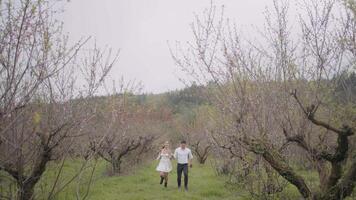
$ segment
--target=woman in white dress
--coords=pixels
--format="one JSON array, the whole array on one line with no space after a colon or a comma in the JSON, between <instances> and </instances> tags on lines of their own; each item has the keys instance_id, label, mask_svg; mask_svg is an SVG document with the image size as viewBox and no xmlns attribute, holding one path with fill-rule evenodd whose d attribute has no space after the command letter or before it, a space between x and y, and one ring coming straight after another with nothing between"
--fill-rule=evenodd
<instances>
[{"instance_id":1,"label":"woman in white dress","mask_svg":"<svg viewBox=\"0 0 356 200\"><path fill-rule=\"evenodd\" d=\"M158 165L156 169L159 172L160 176L160 184L162 184L164 179L164 186L167 187L168 181L168 174L172 169L172 165L171 160L173 156L173 155L169 147L169 143L170 142L166 141L163 146L158 155L157 160L160 160Z\"/></svg>"}]
</instances>

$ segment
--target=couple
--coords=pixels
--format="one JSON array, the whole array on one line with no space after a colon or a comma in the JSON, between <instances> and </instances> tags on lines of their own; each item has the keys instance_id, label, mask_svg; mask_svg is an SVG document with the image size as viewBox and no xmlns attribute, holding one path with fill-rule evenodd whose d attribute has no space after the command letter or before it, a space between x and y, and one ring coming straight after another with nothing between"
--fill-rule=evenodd
<instances>
[{"instance_id":1,"label":"couple","mask_svg":"<svg viewBox=\"0 0 356 200\"><path fill-rule=\"evenodd\" d=\"M191 168L192 166L192 162L193 157L190 149L186 147L186 141L182 140L180 144L180 148L179 146L175 151L173 156L169 147L169 142L165 142L158 156L157 160L160 160L159 164L156 169L160 173L161 181L160 179L160 184L162 184L164 180L164 186L167 187L168 181L168 173L172 170L172 166L171 159L175 158L177 161L177 179L178 187L180 190L181 184L181 179L182 171L184 174L184 187L187 192L188 188L188 164Z\"/></svg>"}]
</instances>

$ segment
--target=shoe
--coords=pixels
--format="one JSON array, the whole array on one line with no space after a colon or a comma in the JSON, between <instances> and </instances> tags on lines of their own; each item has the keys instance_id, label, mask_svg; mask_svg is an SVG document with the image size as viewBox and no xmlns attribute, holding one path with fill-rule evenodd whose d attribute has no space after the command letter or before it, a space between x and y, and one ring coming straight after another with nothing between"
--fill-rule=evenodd
<instances>
[{"instance_id":1,"label":"shoe","mask_svg":"<svg viewBox=\"0 0 356 200\"><path fill-rule=\"evenodd\" d=\"M164 179L165 178L161 177L160 184L162 184Z\"/></svg>"},{"instance_id":2,"label":"shoe","mask_svg":"<svg viewBox=\"0 0 356 200\"><path fill-rule=\"evenodd\" d=\"M167 187L167 182L165 182L164 185L164 187Z\"/></svg>"},{"instance_id":3,"label":"shoe","mask_svg":"<svg viewBox=\"0 0 356 200\"><path fill-rule=\"evenodd\" d=\"M185 191L187 192L188 191L188 187L185 187Z\"/></svg>"}]
</instances>

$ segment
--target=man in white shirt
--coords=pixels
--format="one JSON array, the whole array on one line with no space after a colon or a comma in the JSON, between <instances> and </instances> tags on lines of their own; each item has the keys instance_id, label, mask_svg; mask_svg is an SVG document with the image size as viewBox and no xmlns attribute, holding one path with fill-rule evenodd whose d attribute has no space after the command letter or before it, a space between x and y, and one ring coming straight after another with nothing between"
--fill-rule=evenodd
<instances>
[{"instance_id":1,"label":"man in white shirt","mask_svg":"<svg viewBox=\"0 0 356 200\"><path fill-rule=\"evenodd\" d=\"M181 141L180 147L177 148L174 153L174 157L177 161L177 179L178 187L180 190L181 184L181 179L182 171L184 174L184 185L186 192L188 189L188 164L191 168L192 166L192 162L193 157L190 149L186 147L186 141L182 140L184 141Z\"/></svg>"}]
</instances>

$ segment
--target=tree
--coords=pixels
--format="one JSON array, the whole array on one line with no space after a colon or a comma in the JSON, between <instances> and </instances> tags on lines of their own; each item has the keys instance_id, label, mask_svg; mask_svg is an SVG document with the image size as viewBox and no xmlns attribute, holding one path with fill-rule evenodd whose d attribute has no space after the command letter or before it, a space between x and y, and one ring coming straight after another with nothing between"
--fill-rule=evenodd
<instances>
[{"instance_id":1,"label":"tree","mask_svg":"<svg viewBox=\"0 0 356 200\"><path fill-rule=\"evenodd\" d=\"M206 105L204 106L199 106L192 110L192 115L187 117L187 114L182 114L178 116L175 122L176 129L180 134L183 139L187 140L189 144L193 151L194 155L200 164L205 164L206 161L210 153L212 147L209 135L214 131L214 123L210 116L214 114L214 110L210 106Z\"/></svg>"},{"instance_id":2,"label":"tree","mask_svg":"<svg viewBox=\"0 0 356 200\"><path fill-rule=\"evenodd\" d=\"M155 138L154 132L149 130L148 125L154 127L154 125L149 117L154 117L154 115L151 116L141 105L132 105L124 91L123 95L112 95L108 100L109 102L104 104L104 108L97 115L93 125L95 129L91 129L90 137L89 141L91 150L93 151L107 162L111 164L112 172L114 174L120 174L122 171L121 165L122 166L124 159L128 158L136 161L139 157L145 155L144 153L150 149Z\"/></svg>"},{"instance_id":3,"label":"tree","mask_svg":"<svg viewBox=\"0 0 356 200\"><path fill-rule=\"evenodd\" d=\"M48 163L54 160L65 161L68 150L74 139L81 135L81 128L92 115L94 110L87 106L87 99L94 95L118 57L110 58L110 53L106 53L97 48L90 50L88 55L79 55L80 50L88 40L80 41L73 46L69 46L67 37L62 34L61 24L55 20L53 6L50 1L26 1L0 1L0 14L2 19L0 23L0 139L0 170L9 175L16 184L17 190L16 198L24 200L37 198L34 190L46 170ZM84 88L78 87L75 76L80 75L78 68L84 73L83 77L88 84ZM57 180L54 180L52 189L47 197L52 199L56 192Z\"/></svg>"},{"instance_id":4,"label":"tree","mask_svg":"<svg viewBox=\"0 0 356 200\"><path fill-rule=\"evenodd\" d=\"M215 139L222 141L228 141L260 156L282 177L297 188L302 196L306 199L342 199L351 195L355 185L356 165L354 146L350 143L355 131L355 123L347 118L345 112L349 112L343 103L335 102L332 97L338 84L333 78L343 72L353 68L355 59L355 44L354 37L356 29L355 13L344 2L324 0L320 2L314 1L301 3L302 10L299 16L299 27L290 28L288 20L288 5L275 0L273 12L266 11L266 29L261 33L262 42L254 40L245 40L237 34L236 27L231 27L228 22L224 21L223 15L218 17L214 6L207 10L203 19L198 18L192 26L195 41L188 50L182 51L180 55L171 52L177 64L200 84L207 84L213 80L215 86L210 87L210 93L214 98L214 104L229 121L223 123L234 129L232 131L216 134ZM294 159L289 148L300 148L304 152L301 156L305 157L319 174L319 188L312 188L290 163Z\"/></svg>"}]
</instances>

